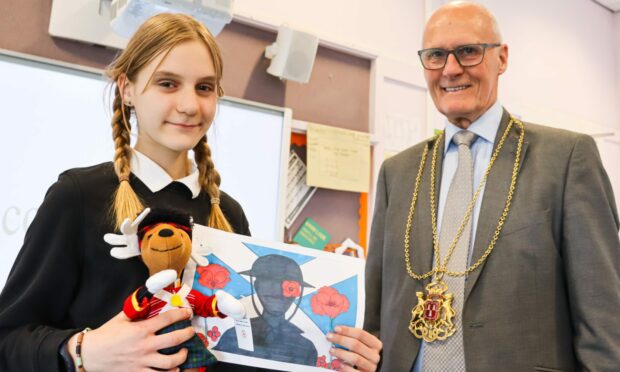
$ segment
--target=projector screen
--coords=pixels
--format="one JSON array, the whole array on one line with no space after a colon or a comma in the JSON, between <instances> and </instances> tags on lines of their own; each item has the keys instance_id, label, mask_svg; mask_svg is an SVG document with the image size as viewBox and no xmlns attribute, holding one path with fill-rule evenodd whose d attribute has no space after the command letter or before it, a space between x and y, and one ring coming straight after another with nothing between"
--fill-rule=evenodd
<instances>
[{"instance_id":1,"label":"projector screen","mask_svg":"<svg viewBox=\"0 0 620 372\"><path fill-rule=\"evenodd\" d=\"M62 171L71 168L92 165L111 160L113 155L110 122L111 116L109 86L99 71L60 65L53 62L0 50L0 74L3 78L4 86L0 93L2 107L1 126L4 133L0 155L4 162L4 180L0 185L0 289L3 287L13 262L22 244L27 227L34 217L46 191ZM285 195L290 133L291 110L232 98L222 98L220 102L214 123L208 133L215 164L222 177L222 188L242 205L248 218L252 235L264 239L282 241Z\"/></svg>"}]
</instances>

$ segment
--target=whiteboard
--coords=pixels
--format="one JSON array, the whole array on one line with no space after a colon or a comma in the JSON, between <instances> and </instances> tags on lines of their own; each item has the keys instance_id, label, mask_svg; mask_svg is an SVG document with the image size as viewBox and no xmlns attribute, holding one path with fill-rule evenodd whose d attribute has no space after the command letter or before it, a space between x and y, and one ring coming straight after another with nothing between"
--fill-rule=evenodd
<instances>
[{"instance_id":1,"label":"whiteboard","mask_svg":"<svg viewBox=\"0 0 620 372\"><path fill-rule=\"evenodd\" d=\"M0 91L1 127L4 134L0 152L3 163L4 181L0 183L0 288L3 287L14 260L22 244L26 230L50 185L56 181L59 174L66 169L92 165L111 160L113 153L110 122L111 118L109 84L98 70L74 66L0 50L0 72L4 85ZM286 178L290 136L291 110L233 98L221 98L215 120L208 133L215 164L222 177L221 188L241 204L247 216L253 236L263 239L281 241L283 236Z\"/></svg>"}]
</instances>

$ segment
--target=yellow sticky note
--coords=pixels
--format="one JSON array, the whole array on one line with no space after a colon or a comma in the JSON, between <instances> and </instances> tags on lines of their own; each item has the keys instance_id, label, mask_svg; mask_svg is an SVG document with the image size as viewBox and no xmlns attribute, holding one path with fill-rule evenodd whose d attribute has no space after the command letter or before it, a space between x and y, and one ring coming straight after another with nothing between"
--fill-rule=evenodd
<instances>
[{"instance_id":1,"label":"yellow sticky note","mask_svg":"<svg viewBox=\"0 0 620 372\"><path fill-rule=\"evenodd\" d=\"M307 134L307 185L312 186L340 190L358 192L368 192L370 180L370 133L349 130L317 124L309 123Z\"/></svg>"}]
</instances>

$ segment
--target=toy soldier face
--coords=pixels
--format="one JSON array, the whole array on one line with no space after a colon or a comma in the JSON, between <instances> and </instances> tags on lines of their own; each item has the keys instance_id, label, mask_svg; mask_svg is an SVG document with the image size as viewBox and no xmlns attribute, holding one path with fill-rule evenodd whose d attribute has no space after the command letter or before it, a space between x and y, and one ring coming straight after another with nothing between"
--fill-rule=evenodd
<instances>
[{"instance_id":1,"label":"toy soldier face","mask_svg":"<svg viewBox=\"0 0 620 372\"><path fill-rule=\"evenodd\" d=\"M191 253L192 244L188 234L185 231L168 224L163 223L156 226L145 234L143 238L141 248L143 261L149 269L149 276L166 269L173 269L177 271L177 275L179 276L187 263Z\"/></svg>"}]
</instances>

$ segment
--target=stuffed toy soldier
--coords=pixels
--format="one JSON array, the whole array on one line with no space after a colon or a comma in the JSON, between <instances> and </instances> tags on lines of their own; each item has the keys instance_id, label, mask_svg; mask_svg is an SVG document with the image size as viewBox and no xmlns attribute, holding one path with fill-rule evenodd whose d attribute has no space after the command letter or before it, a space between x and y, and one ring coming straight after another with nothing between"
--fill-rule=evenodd
<instances>
[{"instance_id":1,"label":"stuffed toy soldier","mask_svg":"<svg viewBox=\"0 0 620 372\"><path fill-rule=\"evenodd\" d=\"M221 290L217 291L214 296L207 296L180 283L182 272L191 256L199 266L208 266L208 260L201 256L192 254L192 222L190 216L173 211L156 209L151 211L147 208L133 221L126 220L120 228L123 235L111 234L104 236L105 241L112 245L125 245L111 249L111 256L122 259L140 255L143 261L148 268L150 277L146 281L145 285L135 290L124 302L123 311L130 320L147 319L169 310L182 307L192 309L193 313L203 317L223 317L230 316L235 319L244 318L246 311L242 303L229 294ZM213 364L216 360L196 334L191 339L177 346L160 350L164 354L173 354L184 348L188 349L188 359L179 367L183 370L199 368L204 371L206 366ZM158 334L165 333L192 326L189 319L171 325L159 331Z\"/></svg>"}]
</instances>

